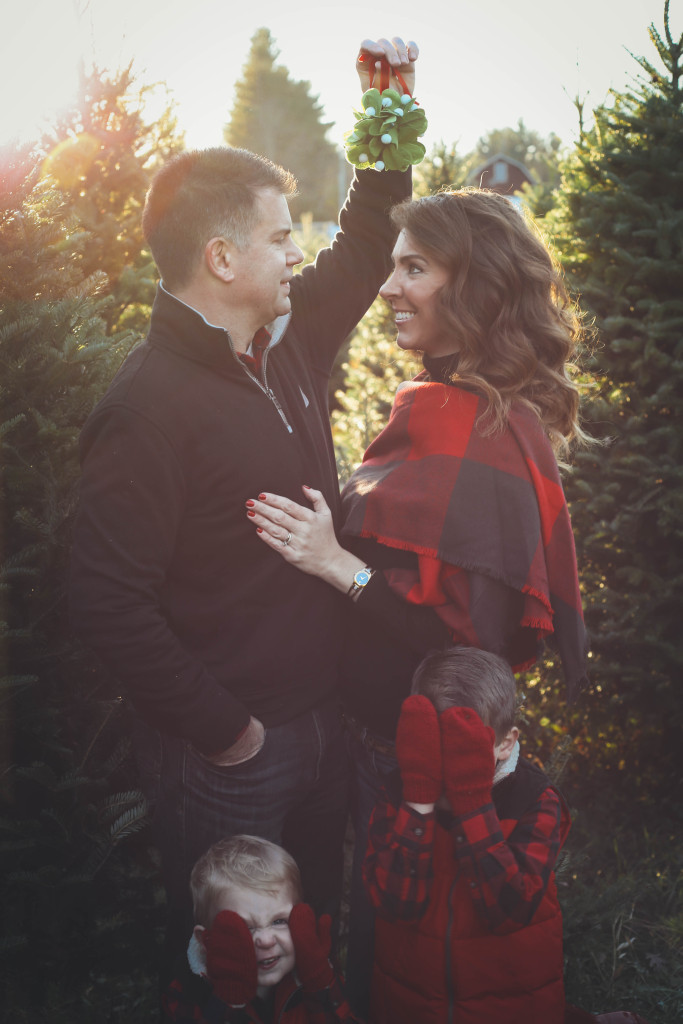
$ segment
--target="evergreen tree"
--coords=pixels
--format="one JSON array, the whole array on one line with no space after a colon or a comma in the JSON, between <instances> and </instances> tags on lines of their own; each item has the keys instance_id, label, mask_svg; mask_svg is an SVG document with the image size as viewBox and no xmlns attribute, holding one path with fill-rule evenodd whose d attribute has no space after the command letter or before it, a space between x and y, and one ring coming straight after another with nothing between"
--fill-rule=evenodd
<instances>
[{"instance_id":1,"label":"evergreen tree","mask_svg":"<svg viewBox=\"0 0 683 1024\"><path fill-rule=\"evenodd\" d=\"M593 714L602 728L589 730L584 741L609 768L627 767L633 781L667 776L680 749L680 678L683 665L680 630L683 601L683 324L683 92L681 85L683 36L676 41L670 33L668 0L664 9L664 37L651 25L649 32L664 70L644 58L636 58L642 72L631 87L595 112L595 126L585 132L565 166L555 210L545 218L564 260L571 286L595 315L600 341L589 364L599 388L585 410L588 431L610 443L576 454L576 473L567 482L585 593L586 614L593 641Z\"/></svg>"},{"instance_id":2,"label":"evergreen tree","mask_svg":"<svg viewBox=\"0 0 683 1024\"><path fill-rule=\"evenodd\" d=\"M144 329L156 286L156 270L142 237L141 213L151 176L157 166L178 151L182 143L171 108L167 107L155 121L146 122L143 103L154 87L137 87L130 66L110 76L95 67L90 73L81 68L78 92L74 105L63 114L41 141L43 177L59 189L82 230L80 244L73 254L83 277L102 271L107 275L110 301L103 314L109 334L123 327Z\"/></svg>"},{"instance_id":3,"label":"evergreen tree","mask_svg":"<svg viewBox=\"0 0 683 1024\"><path fill-rule=\"evenodd\" d=\"M33 152L5 154L0 162L0 435L2 439L0 539L0 898L3 909L0 942L3 1010L15 1021L114 1021L113 1003L125 1005L132 976L154 957L152 928L141 936L138 913L154 897L147 870L129 849L118 851L121 840L141 828L147 816L143 798L132 786L127 742L121 731L121 703L91 660L69 641L65 604L66 569L78 474L77 437L83 421L137 334L110 332L106 273L97 269L85 276L83 254L96 249L94 238L74 214L70 196L47 184ZM96 980L107 963L108 991L97 990Z\"/></svg>"},{"instance_id":4,"label":"evergreen tree","mask_svg":"<svg viewBox=\"0 0 683 1024\"><path fill-rule=\"evenodd\" d=\"M300 196L291 202L293 219L300 219L302 212L311 211L315 220L336 221L339 208L339 179L341 173L347 184L350 178L349 166L341 167L339 153L325 135L331 124L321 122L322 111L316 97L310 96L310 82L291 80L286 67L275 64L279 55L268 29L260 28L253 36L249 55L240 80L236 84L234 105L224 136L229 145L248 149L267 157L292 172L299 182Z\"/></svg>"}]
</instances>

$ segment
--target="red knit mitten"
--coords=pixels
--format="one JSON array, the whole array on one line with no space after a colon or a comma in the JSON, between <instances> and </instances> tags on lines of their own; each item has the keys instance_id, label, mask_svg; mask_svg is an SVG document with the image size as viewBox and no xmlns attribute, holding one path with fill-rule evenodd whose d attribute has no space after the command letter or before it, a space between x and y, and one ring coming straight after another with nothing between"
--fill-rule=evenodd
<instances>
[{"instance_id":1,"label":"red knit mitten","mask_svg":"<svg viewBox=\"0 0 683 1024\"><path fill-rule=\"evenodd\" d=\"M436 803L443 790L441 743L438 714L431 701L423 695L411 695L403 703L396 736L396 754L399 764L403 786L403 799L408 802L425 804Z\"/></svg>"},{"instance_id":2,"label":"red knit mitten","mask_svg":"<svg viewBox=\"0 0 683 1024\"><path fill-rule=\"evenodd\" d=\"M474 811L490 802L495 766L494 752L495 736L493 729L484 725L477 713L471 708L451 707L442 713L440 719L444 773L446 794L454 814L460 816Z\"/></svg>"},{"instance_id":3,"label":"red knit mitten","mask_svg":"<svg viewBox=\"0 0 683 1024\"><path fill-rule=\"evenodd\" d=\"M317 925L315 914L311 907L304 903L294 905L289 918L289 927L295 949L296 971L306 992L317 992L328 987L334 981L335 975L329 960L331 945L331 915L322 915Z\"/></svg>"},{"instance_id":4,"label":"red knit mitten","mask_svg":"<svg viewBox=\"0 0 683 1024\"><path fill-rule=\"evenodd\" d=\"M205 934L207 974L218 997L230 1006L241 1006L250 1002L255 998L257 990L257 963L253 938L244 920L236 912L225 910L217 915L211 927Z\"/></svg>"}]
</instances>

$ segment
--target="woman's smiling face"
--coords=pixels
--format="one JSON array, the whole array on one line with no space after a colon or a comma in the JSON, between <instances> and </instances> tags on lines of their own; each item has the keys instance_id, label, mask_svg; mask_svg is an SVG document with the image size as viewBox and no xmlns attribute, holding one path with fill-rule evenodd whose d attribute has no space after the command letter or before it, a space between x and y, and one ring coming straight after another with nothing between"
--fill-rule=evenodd
<instances>
[{"instance_id":1,"label":"woman's smiling face","mask_svg":"<svg viewBox=\"0 0 683 1024\"><path fill-rule=\"evenodd\" d=\"M380 294L391 306L394 312L398 334L397 343L402 349L422 351L426 354L435 357L454 354L458 349L457 342L450 333L444 319L438 296L449 280L449 271L418 245L407 231L401 230L393 252L394 271L380 290Z\"/></svg>"}]
</instances>

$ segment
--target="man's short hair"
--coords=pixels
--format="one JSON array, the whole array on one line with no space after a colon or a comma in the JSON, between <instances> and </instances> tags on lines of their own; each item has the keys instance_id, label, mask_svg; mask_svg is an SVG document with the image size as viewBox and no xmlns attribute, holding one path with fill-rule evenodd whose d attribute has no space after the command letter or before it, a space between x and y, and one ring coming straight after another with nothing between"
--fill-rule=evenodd
<instances>
[{"instance_id":1,"label":"man's short hair","mask_svg":"<svg viewBox=\"0 0 683 1024\"><path fill-rule=\"evenodd\" d=\"M271 189L290 198L296 193L296 181L290 172L262 157L243 149L216 147L211 149L190 151L175 156L156 173L147 192L142 221L143 232L165 284L172 290L187 285L200 263L207 242L213 237L223 236L240 249L245 248L258 221L258 190Z\"/></svg>"},{"instance_id":2,"label":"man's short hair","mask_svg":"<svg viewBox=\"0 0 683 1024\"><path fill-rule=\"evenodd\" d=\"M195 922L209 928L215 916L215 908L221 895L228 889L247 889L275 894L281 886L289 887L293 904L302 899L302 886L298 866L289 853L279 846L262 838L248 835L238 835L213 844L194 865L190 879L190 886L193 902Z\"/></svg>"},{"instance_id":3,"label":"man's short hair","mask_svg":"<svg viewBox=\"0 0 683 1024\"><path fill-rule=\"evenodd\" d=\"M500 656L478 649L460 645L441 651L434 651L427 655L417 668L413 677L412 692L425 695L434 705L439 715L450 706L469 707L476 711L483 722L494 730L497 742L501 742L514 725L517 699L515 678L509 664Z\"/></svg>"}]
</instances>

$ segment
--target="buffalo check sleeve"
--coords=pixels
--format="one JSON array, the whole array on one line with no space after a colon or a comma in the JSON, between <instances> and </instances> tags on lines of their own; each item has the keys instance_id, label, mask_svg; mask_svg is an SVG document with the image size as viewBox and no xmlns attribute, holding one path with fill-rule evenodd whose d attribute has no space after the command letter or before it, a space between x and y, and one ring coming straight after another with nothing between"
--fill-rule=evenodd
<instances>
[{"instance_id":1,"label":"buffalo check sleeve","mask_svg":"<svg viewBox=\"0 0 683 1024\"><path fill-rule=\"evenodd\" d=\"M477 811L454 819L452 830L459 873L467 880L476 910L491 931L503 934L525 927L532 919L548 886L561 845L561 804L557 793L551 788L547 788L528 812L524 814L506 840L493 804L489 803Z\"/></svg>"},{"instance_id":2,"label":"buffalo check sleeve","mask_svg":"<svg viewBox=\"0 0 683 1024\"><path fill-rule=\"evenodd\" d=\"M433 873L433 859L435 814L421 814L404 803L394 806L384 790L375 807L370 823L368 846L363 867L363 877L371 901L381 915L391 920L417 920L423 915L429 902Z\"/></svg>"}]
</instances>

